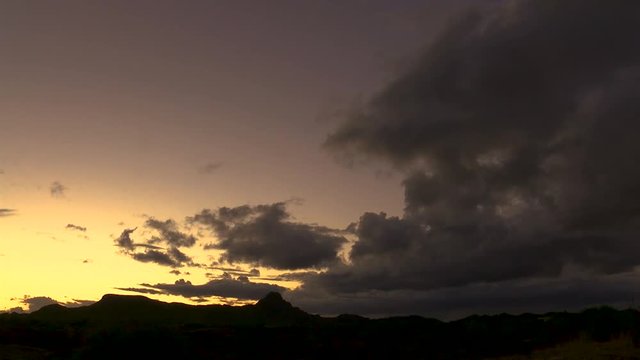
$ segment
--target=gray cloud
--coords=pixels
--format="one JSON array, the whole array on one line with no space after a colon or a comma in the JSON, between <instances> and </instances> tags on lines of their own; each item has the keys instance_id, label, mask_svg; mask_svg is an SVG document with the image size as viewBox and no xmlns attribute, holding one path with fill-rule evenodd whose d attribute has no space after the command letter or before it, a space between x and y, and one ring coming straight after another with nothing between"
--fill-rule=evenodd
<instances>
[{"instance_id":1,"label":"gray cloud","mask_svg":"<svg viewBox=\"0 0 640 360\"><path fill-rule=\"evenodd\" d=\"M27 312L31 312L36 311L45 306L53 304L58 304L58 301L51 298L42 296L36 297L29 297L22 299L22 303L27 306Z\"/></svg>"},{"instance_id":2,"label":"gray cloud","mask_svg":"<svg viewBox=\"0 0 640 360\"><path fill-rule=\"evenodd\" d=\"M59 182L58 181L54 181L50 186L49 188L51 196L57 198L64 197L68 188Z\"/></svg>"},{"instance_id":3,"label":"gray cloud","mask_svg":"<svg viewBox=\"0 0 640 360\"><path fill-rule=\"evenodd\" d=\"M176 223L172 220L168 220L163 222L152 219L148 219L144 226L158 231L159 236L152 236L144 243L134 242L131 238L131 234L138 228L129 229L125 229L115 241L116 245L121 249L123 253L129 255L134 259L141 262L150 262L165 266L178 267L186 265L195 265L190 257L178 249L179 246L185 246L190 247L195 243L196 238L176 230ZM166 244L166 248L153 244Z\"/></svg>"},{"instance_id":4,"label":"gray cloud","mask_svg":"<svg viewBox=\"0 0 640 360\"><path fill-rule=\"evenodd\" d=\"M87 230L87 228L85 227L72 224L67 224L65 228L67 229L74 230L82 232L86 232Z\"/></svg>"},{"instance_id":5,"label":"gray cloud","mask_svg":"<svg viewBox=\"0 0 640 360\"><path fill-rule=\"evenodd\" d=\"M11 216L15 215L16 211L15 209L0 208L0 217L4 217Z\"/></svg>"},{"instance_id":6,"label":"gray cloud","mask_svg":"<svg viewBox=\"0 0 640 360\"><path fill-rule=\"evenodd\" d=\"M126 250L134 250L135 246L135 245L133 241L130 236L137 228L132 228L134 229L125 229L121 234L115 241L116 245Z\"/></svg>"},{"instance_id":7,"label":"gray cloud","mask_svg":"<svg viewBox=\"0 0 640 360\"><path fill-rule=\"evenodd\" d=\"M134 259L141 262L150 262L165 266L178 267L186 265L193 265L192 258L188 256L175 247L168 247L170 248L160 250L152 249L147 249L142 252L132 252L128 254Z\"/></svg>"},{"instance_id":8,"label":"gray cloud","mask_svg":"<svg viewBox=\"0 0 640 360\"><path fill-rule=\"evenodd\" d=\"M336 254L346 239L335 230L320 226L290 221L290 216L285 207L285 203L275 203L268 205L248 206L248 205L232 208L223 207L216 210L205 209L187 220L191 222L204 226L214 233L219 240L206 247L225 250L222 260L230 262L241 262L279 269L293 269L324 266L336 261Z\"/></svg>"},{"instance_id":9,"label":"gray cloud","mask_svg":"<svg viewBox=\"0 0 640 360\"><path fill-rule=\"evenodd\" d=\"M223 271L225 274L238 275L253 277L258 277L260 276L260 272L259 270L255 268L248 270L244 270L238 267L234 268L217 266L210 266L209 269Z\"/></svg>"},{"instance_id":10,"label":"gray cloud","mask_svg":"<svg viewBox=\"0 0 640 360\"><path fill-rule=\"evenodd\" d=\"M130 254L134 259L141 262L150 262L166 266L178 266L179 262L174 259L167 253L162 251L154 250L147 250L144 252Z\"/></svg>"},{"instance_id":11,"label":"gray cloud","mask_svg":"<svg viewBox=\"0 0 640 360\"><path fill-rule=\"evenodd\" d=\"M222 297L231 297L241 299L257 300L263 297L270 292L282 292L287 289L274 284L256 283L248 281L248 279L244 278L239 280L231 279L221 279L213 280L201 285L193 285L190 281L186 281L182 279L178 280L173 284L141 284L144 288L120 288L123 290L146 293L156 293L156 291L161 293L182 296L188 298L197 298L217 296Z\"/></svg>"},{"instance_id":12,"label":"gray cloud","mask_svg":"<svg viewBox=\"0 0 640 360\"><path fill-rule=\"evenodd\" d=\"M197 239L193 236L179 231L178 226L174 220L170 219L163 221L158 220L150 217L145 223L145 227L158 231L159 236L153 236L146 242L149 244L153 244L164 243L171 246L180 247L190 247L194 245Z\"/></svg>"}]
</instances>

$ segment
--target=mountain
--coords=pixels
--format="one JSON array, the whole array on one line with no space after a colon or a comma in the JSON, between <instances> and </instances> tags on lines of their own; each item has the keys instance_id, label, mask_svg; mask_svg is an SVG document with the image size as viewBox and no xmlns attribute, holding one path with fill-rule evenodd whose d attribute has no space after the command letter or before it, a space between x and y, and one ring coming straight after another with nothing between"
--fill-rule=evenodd
<instances>
[{"instance_id":1,"label":"mountain","mask_svg":"<svg viewBox=\"0 0 640 360\"><path fill-rule=\"evenodd\" d=\"M56 304L48 305L29 315L30 318L42 321L75 323L80 322L86 322L93 325L119 325L125 323L175 325L185 324L207 326L265 326L269 327L296 326L311 323L316 317L308 314L285 301L279 293L269 293L255 304L243 306L215 305L189 305L181 303L167 303L151 299L144 296L137 296L106 294L98 302L84 307L69 308Z\"/></svg>"},{"instance_id":2,"label":"mountain","mask_svg":"<svg viewBox=\"0 0 640 360\"><path fill-rule=\"evenodd\" d=\"M457 321L447 322L415 316L369 319L355 315L324 317L309 314L287 302L277 293L269 293L255 304L238 307L222 305L190 305L179 303L167 303L140 296L104 295L100 301L85 307L69 308L59 305L50 305L30 314L0 314L0 359L106 359L149 358L240 359L256 357L263 359L309 359L333 357L378 358L477 359L510 355L534 358L538 351L581 341L586 354L595 354L608 343L607 354L621 355L616 358L640 358L640 314L635 310L617 310L605 307L586 310L580 313L561 313L481 316L475 315ZM566 345L575 350L576 345Z\"/></svg>"}]
</instances>

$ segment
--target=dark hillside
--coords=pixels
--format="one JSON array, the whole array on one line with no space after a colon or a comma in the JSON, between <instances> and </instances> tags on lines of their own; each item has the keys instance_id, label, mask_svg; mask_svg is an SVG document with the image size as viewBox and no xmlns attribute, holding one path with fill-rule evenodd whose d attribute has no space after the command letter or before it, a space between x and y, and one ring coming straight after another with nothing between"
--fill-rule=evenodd
<instances>
[{"instance_id":1,"label":"dark hillside","mask_svg":"<svg viewBox=\"0 0 640 360\"><path fill-rule=\"evenodd\" d=\"M621 311L605 307L589 309L579 313L562 313L480 316L476 315L448 323L416 316L369 319L355 315L344 315L328 318L308 314L288 303L278 293L271 293L253 305L239 307L212 305L195 306L178 303L166 303L139 296L106 295L96 303L85 307L69 308L52 304L30 314L0 314L0 359L47 359L86 358L95 359L169 357L200 359L238 359L251 357L308 359L342 355L365 358L477 359L510 355L528 355L538 349L547 348L579 339L599 343L626 337L634 340L631 352L639 353L637 347L640 331L640 314L634 310Z\"/></svg>"}]
</instances>

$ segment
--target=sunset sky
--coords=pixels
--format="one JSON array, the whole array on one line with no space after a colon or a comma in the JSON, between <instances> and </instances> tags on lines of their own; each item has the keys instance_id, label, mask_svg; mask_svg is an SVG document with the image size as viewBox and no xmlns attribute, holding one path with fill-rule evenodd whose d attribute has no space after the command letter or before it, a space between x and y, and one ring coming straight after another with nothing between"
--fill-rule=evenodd
<instances>
[{"instance_id":1,"label":"sunset sky","mask_svg":"<svg viewBox=\"0 0 640 360\"><path fill-rule=\"evenodd\" d=\"M304 310L319 314L356 313L373 316L412 313L449 319L472 313L566 310L601 304L629 306L640 289L640 141L640 3L594 1L447 1L443 0L249 1L51 1L9 0L0 2L0 310L32 310L53 301L72 306L90 303L107 293L142 294L159 300L192 303L248 303L273 290Z\"/></svg>"}]
</instances>

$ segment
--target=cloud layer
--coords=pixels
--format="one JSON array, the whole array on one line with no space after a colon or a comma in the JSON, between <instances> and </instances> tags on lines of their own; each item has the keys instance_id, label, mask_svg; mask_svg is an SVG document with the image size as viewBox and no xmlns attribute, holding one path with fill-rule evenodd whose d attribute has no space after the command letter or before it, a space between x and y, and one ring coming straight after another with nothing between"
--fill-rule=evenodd
<instances>
[{"instance_id":1,"label":"cloud layer","mask_svg":"<svg viewBox=\"0 0 640 360\"><path fill-rule=\"evenodd\" d=\"M384 162L403 175L405 207L402 217L366 212L345 232L292 220L285 203L206 210L188 218L186 223L204 228L217 239L205 247L222 251L221 262L240 263L283 270L316 269L290 276L304 285L287 295L318 312L392 313L397 312L452 313L514 309L566 307L626 301L634 294L636 270L640 260L640 143L636 139L640 126L640 2L575 1L505 1L500 7L477 8L457 16L415 63L355 111L326 139L325 148L351 162L355 159ZM131 230L125 230L116 243L139 260L168 264L184 263L168 250L191 246L197 240L178 232L175 221L147 222L146 226L159 234L138 245L130 239ZM186 282L146 286L154 291L195 296L219 295L230 284L218 279L199 287ZM354 240L346 262L338 254L352 236ZM143 245L146 252L134 252Z\"/></svg>"},{"instance_id":2,"label":"cloud layer","mask_svg":"<svg viewBox=\"0 0 640 360\"><path fill-rule=\"evenodd\" d=\"M143 288L119 288L122 290L151 294L167 294L180 296L188 298L221 297L230 297L242 300L257 300L263 297L270 292L284 292L286 288L273 284L259 283L252 282L244 277L236 279L229 278L212 280L202 285L194 285L189 281L181 279L172 284L158 283L160 284L141 284Z\"/></svg>"}]
</instances>

